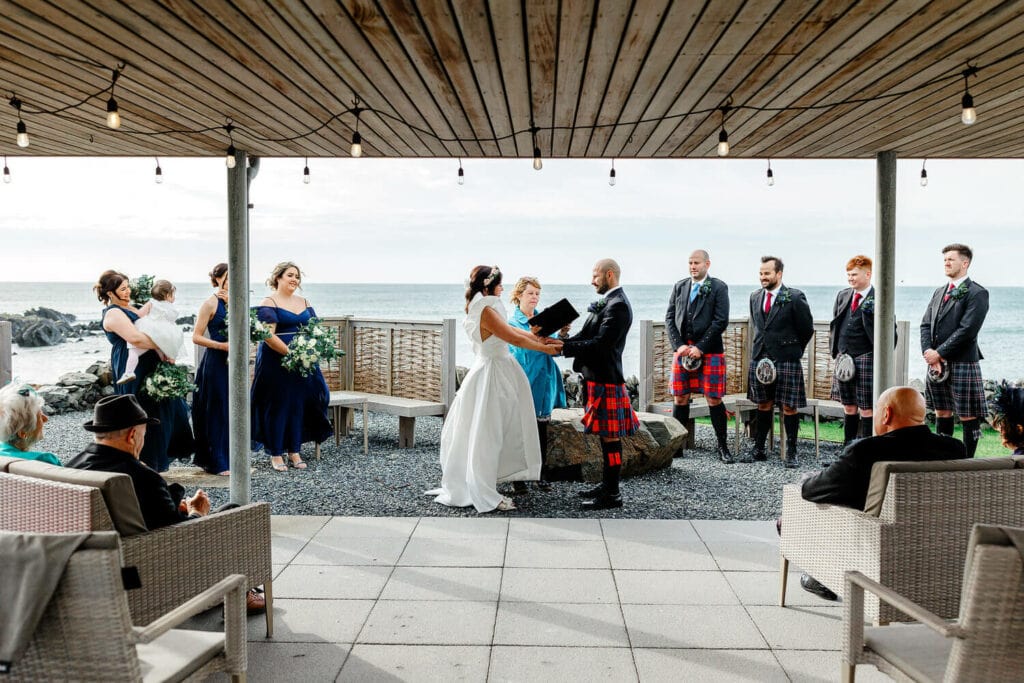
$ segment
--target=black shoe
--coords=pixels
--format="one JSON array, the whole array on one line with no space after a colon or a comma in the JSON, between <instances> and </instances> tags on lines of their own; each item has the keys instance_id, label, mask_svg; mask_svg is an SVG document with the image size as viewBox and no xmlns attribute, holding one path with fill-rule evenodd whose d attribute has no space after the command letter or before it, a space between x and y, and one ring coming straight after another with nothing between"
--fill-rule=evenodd
<instances>
[{"instance_id":1,"label":"black shoe","mask_svg":"<svg viewBox=\"0 0 1024 683\"><path fill-rule=\"evenodd\" d=\"M623 505L623 500L620 494L602 494L590 500L584 501L581 505L582 511L594 511L613 508L621 508Z\"/></svg>"},{"instance_id":2,"label":"black shoe","mask_svg":"<svg viewBox=\"0 0 1024 683\"><path fill-rule=\"evenodd\" d=\"M586 499L594 499L600 496L604 493L604 489L603 485L598 485L597 487L583 491L578 492L578 497Z\"/></svg>"},{"instance_id":3,"label":"black shoe","mask_svg":"<svg viewBox=\"0 0 1024 683\"><path fill-rule=\"evenodd\" d=\"M721 444L717 446L717 454L720 461L726 464L732 464L735 462L729 450L727 445Z\"/></svg>"},{"instance_id":4,"label":"black shoe","mask_svg":"<svg viewBox=\"0 0 1024 683\"><path fill-rule=\"evenodd\" d=\"M765 451L761 448L753 447L741 461L739 462L747 464L756 461L766 461L767 457Z\"/></svg>"},{"instance_id":5,"label":"black shoe","mask_svg":"<svg viewBox=\"0 0 1024 683\"><path fill-rule=\"evenodd\" d=\"M545 492L550 492L552 489L552 484L545 480L539 480L536 484L538 490Z\"/></svg>"},{"instance_id":6,"label":"black shoe","mask_svg":"<svg viewBox=\"0 0 1024 683\"><path fill-rule=\"evenodd\" d=\"M838 595L809 575L805 573L800 577L800 584L803 589L823 599L831 601L838 601Z\"/></svg>"},{"instance_id":7,"label":"black shoe","mask_svg":"<svg viewBox=\"0 0 1024 683\"><path fill-rule=\"evenodd\" d=\"M520 495L524 495L528 493L528 489L527 484L523 481L513 481L513 495L516 496Z\"/></svg>"},{"instance_id":8,"label":"black shoe","mask_svg":"<svg viewBox=\"0 0 1024 683\"><path fill-rule=\"evenodd\" d=\"M784 462L784 467L788 469L795 469L799 467L799 459L795 447L787 447L787 456Z\"/></svg>"}]
</instances>

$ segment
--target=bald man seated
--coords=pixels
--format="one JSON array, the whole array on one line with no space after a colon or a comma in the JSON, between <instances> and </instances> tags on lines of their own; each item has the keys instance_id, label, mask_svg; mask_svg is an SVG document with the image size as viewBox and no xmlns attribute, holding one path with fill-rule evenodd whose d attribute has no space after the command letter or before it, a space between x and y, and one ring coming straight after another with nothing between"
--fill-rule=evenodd
<instances>
[{"instance_id":1,"label":"bald man seated","mask_svg":"<svg viewBox=\"0 0 1024 683\"><path fill-rule=\"evenodd\" d=\"M933 433L925 423L926 406L923 396L915 389L903 386L890 388L881 394L874 409L873 420L874 436L853 441L843 451L838 460L819 473L804 480L802 486L802 497L810 502L825 503L864 510L873 464L884 461L931 461L967 458L964 443L950 437ZM837 600L835 593L805 573L799 583L807 590L828 600Z\"/></svg>"}]
</instances>

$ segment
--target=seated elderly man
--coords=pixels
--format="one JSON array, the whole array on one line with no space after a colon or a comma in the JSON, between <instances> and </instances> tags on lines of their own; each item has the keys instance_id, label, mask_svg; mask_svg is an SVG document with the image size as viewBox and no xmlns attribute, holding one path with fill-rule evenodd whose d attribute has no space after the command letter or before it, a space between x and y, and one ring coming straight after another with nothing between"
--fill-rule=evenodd
<instances>
[{"instance_id":1,"label":"seated elderly man","mask_svg":"<svg viewBox=\"0 0 1024 683\"><path fill-rule=\"evenodd\" d=\"M853 441L843 451L839 459L824 470L805 479L802 484L802 498L812 502L825 503L864 510L872 467L878 461L929 461L959 459L967 457L963 442L947 436L932 433L925 423L926 407L923 396L912 387L892 387L879 396L873 417L875 436ZM805 573L800 582L803 588L825 599L837 600L836 593Z\"/></svg>"},{"instance_id":2,"label":"seated elderly man","mask_svg":"<svg viewBox=\"0 0 1024 683\"><path fill-rule=\"evenodd\" d=\"M103 397L94 406L94 418L83 425L84 429L94 434L94 442L67 463L68 468L123 473L130 476L146 527L152 530L208 514L210 510L210 499L200 488L191 498L183 498L183 489L177 484L168 484L161 475L139 460L144 443L147 426L160 423L156 418L150 418L132 394ZM265 597L254 590L247 595L247 606L250 614L265 610Z\"/></svg>"}]
</instances>

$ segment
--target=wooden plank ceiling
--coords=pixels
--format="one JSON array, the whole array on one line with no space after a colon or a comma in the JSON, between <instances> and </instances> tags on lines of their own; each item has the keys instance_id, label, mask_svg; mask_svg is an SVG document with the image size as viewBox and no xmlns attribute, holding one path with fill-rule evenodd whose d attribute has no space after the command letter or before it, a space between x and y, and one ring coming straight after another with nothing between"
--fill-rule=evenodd
<instances>
[{"instance_id":1,"label":"wooden plank ceiling","mask_svg":"<svg viewBox=\"0 0 1024 683\"><path fill-rule=\"evenodd\" d=\"M0 152L11 155L114 155L207 156L223 154L229 142L224 126L231 121L235 146L261 156L346 157L354 127L353 103L358 96L364 155L388 157L531 157L536 145L544 157L603 158L694 158L715 156L724 104L733 103L725 121L733 156L767 158L864 158L889 149L905 157L1024 158L1024 0L677 0L130 0L0 0L0 88L19 99L32 145L24 149L15 146L16 108L0 106ZM979 114L975 126L959 122L964 69L979 67L968 83ZM124 125L116 131L103 125L113 68L125 64L114 91Z\"/></svg>"}]
</instances>

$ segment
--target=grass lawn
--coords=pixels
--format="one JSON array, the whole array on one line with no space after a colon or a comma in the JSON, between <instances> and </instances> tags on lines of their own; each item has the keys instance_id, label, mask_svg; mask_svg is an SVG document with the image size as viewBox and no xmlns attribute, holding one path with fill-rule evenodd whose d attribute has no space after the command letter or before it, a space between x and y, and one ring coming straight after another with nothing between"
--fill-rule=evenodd
<instances>
[{"instance_id":1,"label":"grass lawn","mask_svg":"<svg viewBox=\"0 0 1024 683\"><path fill-rule=\"evenodd\" d=\"M978 445L976 457L1002 457L1007 456L1011 453L1002 443L998 433L986 424L982 426L982 437ZM839 421L823 421L819 421L819 434L821 440L839 443L843 442L843 423ZM813 440L814 436L814 428L813 421L806 417L800 422L799 438ZM962 430L959 424L955 428L954 437L962 440ZM710 418L696 418L695 421L699 424L710 425ZM729 419L729 433L732 434L734 417ZM776 417L775 433L779 434L780 428Z\"/></svg>"}]
</instances>

